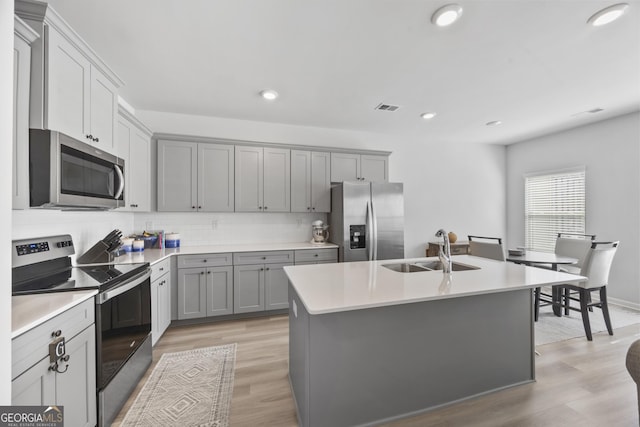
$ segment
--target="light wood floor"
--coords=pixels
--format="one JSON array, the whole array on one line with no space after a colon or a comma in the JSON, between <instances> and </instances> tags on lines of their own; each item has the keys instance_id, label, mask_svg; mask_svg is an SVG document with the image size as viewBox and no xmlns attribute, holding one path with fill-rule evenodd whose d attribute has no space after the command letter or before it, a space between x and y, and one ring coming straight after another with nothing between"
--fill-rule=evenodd
<instances>
[{"instance_id":1,"label":"light wood floor","mask_svg":"<svg viewBox=\"0 0 640 427\"><path fill-rule=\"evenodd\" d=\"M640 337L640 325L616 329L613 338L603 332L595 334L592 343L583 338L539 346L540 356L536 357L536 382L493 393L435 410L419 416L402 420L388 425L395 426L433 426L437 427L470 426L540 426L621 427L639 426L636 387L625 367L626 352L630 344ZM153 368L163 353L237 342L235 379L230 421L231 426L297 426L297 421L288 379L288 316L280 316L169 328L153 350L153 364L113 424L118 426Z\"/></svg>"}]
</instances>

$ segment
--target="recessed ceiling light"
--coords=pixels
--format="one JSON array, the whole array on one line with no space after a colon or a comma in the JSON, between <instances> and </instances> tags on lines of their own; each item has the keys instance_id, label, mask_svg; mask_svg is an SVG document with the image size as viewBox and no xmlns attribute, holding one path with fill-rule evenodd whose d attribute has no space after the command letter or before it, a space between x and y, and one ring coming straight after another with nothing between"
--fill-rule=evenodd
<instances>
[{"instance_id":1,"label":"recessed ceiling light","mask_svg":"<svg viewBox=\"0 0 640 427\"><path fill-rule=\"evenodd\" d=\"M269 100L274 100L279 96L277 92L273 90L269 89L267 90L262 90L260 93L260 94L264 99Z\"/></svg>"},{"instance_id":2,"label":"recessed ceiling light","mask_svg":"<svg viewBox=\"0 0 640 427\"><path fill-rule=\"evenodd\" d=\"M432 112L426 112L422 114L421 113L421 117L426 120L428 120L434 118L436 115L436 113Z\"/></svg>"},{"instance_id":3,"label":"recessed ceiling light","mask_svg":"<svg viewBox=\"0 0 640 427\"><path fill-rule=\"evenodd\" d=\"M448 26L452 24L459 19L462 14L462 7L457 4L450 4L442 7L435 11L431 18L431 22L436 25L442 27Z\"/></svg>"},{"instance_id":4,"label":"recessed ceiling light","mask_svg":"<svg viewBox=\"0 0 640 427\"><path fill-rule=\"evenodd\" d=\"M617 19L625 13L629 5L626 3L619 3L621 4L616 4L603 9L597 12L588 19L587 23L593 26L600 26L605 25Z\"/></svg>"},{"instance_id":5,"label":"recessed ceiling light","mask_svg":"<svg viewBox=\"0 0 640 427\"><path fill-rule=\"evenodd\" d=\"M502 124L502 122L498 120L494 121L491 121L486 123L486 126L497 126Z\"/></svg>"}]
</instances>

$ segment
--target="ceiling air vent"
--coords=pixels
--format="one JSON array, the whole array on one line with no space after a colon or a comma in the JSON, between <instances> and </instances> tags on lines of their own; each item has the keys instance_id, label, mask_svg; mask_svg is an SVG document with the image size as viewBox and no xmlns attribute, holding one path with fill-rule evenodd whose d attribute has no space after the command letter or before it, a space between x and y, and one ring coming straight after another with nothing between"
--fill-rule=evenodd
<instances>
[{"instance_id":1,"label":"ceiling air vent","mask_svg":"<svg viewBox=\"0 0 640 427\"><path fill-rule=\"evenodd\" d=\"M375 110L377 110L393 112L399 109L400 107L398 106L389 104L381 103L375 107Z\"/></svg>"}]
</instances>

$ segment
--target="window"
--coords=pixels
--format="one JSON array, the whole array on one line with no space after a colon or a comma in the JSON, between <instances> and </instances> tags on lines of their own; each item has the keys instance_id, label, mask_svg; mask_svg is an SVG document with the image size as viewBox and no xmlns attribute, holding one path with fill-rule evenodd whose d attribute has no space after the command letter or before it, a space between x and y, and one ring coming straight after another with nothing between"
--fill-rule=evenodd
<instances>
[{"instance_id":1,"label":"window","mask_svg":"<svg viewBox=\"0 0 640 427\"><path fill-rule=\"evenodd\" d=\"M554 252L556 236L559 232L585 234L585 171L584 167L578 169L566 170L557 172L525 176L525 247L535 250L549 252Z\"/></svg>"}]
</instances>

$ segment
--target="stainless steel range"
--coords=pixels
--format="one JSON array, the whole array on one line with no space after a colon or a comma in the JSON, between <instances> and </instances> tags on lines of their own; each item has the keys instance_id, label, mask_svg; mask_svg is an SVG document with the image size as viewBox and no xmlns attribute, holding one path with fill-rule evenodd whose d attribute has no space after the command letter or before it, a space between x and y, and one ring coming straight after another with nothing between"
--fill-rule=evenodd
<instances>
[{"instance_id":1,"label":"stainless steel range","mask_svg":"<svg viewBox=\"0 0 640 427\"><path fill-rule=\"evenodd\" d=\"M73 266L70 256L76 252L70 234L12 241L12 289L13 295L93 289L99 290L95 300L97 375L98 426L109 426L151 363L152 353L150 332L151 327L150 267L148 263L126 264L109 263Z\"/></svg>"}]
</instances>

